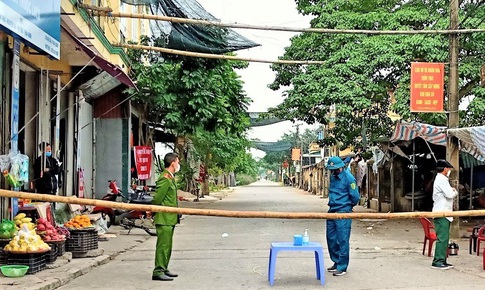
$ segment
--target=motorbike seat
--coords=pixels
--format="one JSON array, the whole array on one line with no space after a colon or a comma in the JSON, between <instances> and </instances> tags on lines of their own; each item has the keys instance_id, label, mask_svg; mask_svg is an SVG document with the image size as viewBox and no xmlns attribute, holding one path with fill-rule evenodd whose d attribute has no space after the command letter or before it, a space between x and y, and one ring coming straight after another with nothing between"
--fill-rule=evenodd
<instances>
[{"instance_id":1,"label":"motorbike seat","mask_svg":"<svg viewBox=\"0 0 485 290\"><path fill-rule=\"evenodd\" d=\"M133 199L129 202L136 204L152 204L152 202L153 198L149 197L151 198L137 199Z\"/></svg>"}]
</instances>

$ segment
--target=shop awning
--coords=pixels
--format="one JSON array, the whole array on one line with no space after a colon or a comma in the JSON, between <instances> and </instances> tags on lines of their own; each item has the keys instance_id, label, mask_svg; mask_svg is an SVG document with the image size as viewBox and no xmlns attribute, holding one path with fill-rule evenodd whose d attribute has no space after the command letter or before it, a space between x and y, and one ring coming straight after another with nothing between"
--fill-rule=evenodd
<instances>
[{"instance_id":1,"label":"shop awning","mask_svg":"<svg viewBox=\"0 0 485 290\"><path fill-rule=\"evenodd\" d=\"M98 54L90 48L84 43L70 32L67 30L65 30L79 47L85 53L91 58L94 58L93 61L100 68L105 71L110 75L125 85L129 87L136 87L136 86L126 73L117 65L111 63Z\"/></svg>"},{"instance_id":2,"label":"shop awning","mask_svg":"<svg viewBox=\"0 0 485 290\"><path fill-rule=\"evenodd\" d=\"M464 169L468 169L472 167L483 166L485 165L485 163L484 161L480 161L475 158L471 155L465 152L461 152L460 154L461 160L461 165Z\"/></svg>"},{"instance_id":3,"label":"shop awning","mask_svg":"<svg viewBox=\"0 0 485 290\"><path fill-rule=\"evenodd\" d=\"M485 161L485 126L479 126L477 127L470 127L464 128L450 129L447 131L449 135L456 136L454 137L458 138L461 146L461 150L468 153L480 161Z\"/></svg>"},{"instance_id":4,"label":"shop awning","mask_svg":"<svg viewBox=\"0 0 485 290\"><path fill-rule=\"evenodd\" d=\"M412 140L419 137L430 143L438 145L446 146L446 127L442 126L437 126L416 122L409 123L404 121L400 121L396 126L396 128L390 140L391 142L396 141L407 141Z\"/></svg>"}]
</instances>

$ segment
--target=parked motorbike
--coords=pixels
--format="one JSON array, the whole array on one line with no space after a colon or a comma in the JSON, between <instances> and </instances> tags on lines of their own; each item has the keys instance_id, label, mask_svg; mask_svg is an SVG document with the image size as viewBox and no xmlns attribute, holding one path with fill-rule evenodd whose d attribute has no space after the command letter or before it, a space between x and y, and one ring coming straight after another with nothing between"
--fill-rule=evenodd
<instances>
[{"instance_id":1,"label":"parked motorbike","mask_svg":"<svg viewBox=\"0 0 485 290\"><path fill-rule=\"evenodd\" d=\"M107 222L108 227L114 224L118 224L127 229L129 234L133 228L139 228L144 230L149 234L156 237L156 232L154 223L152 213L147 211L127 210L121 210L97 206L91 211L94 213L101 213ZM121 189L116 184L116 180L109 180L108 193L101 199L108 201L118 201L118 198L125 198L128 203L141 204L151 204L153 199L149 192L149 188L145 186L134 186L129 192L127 196L123 195Z\"/></svg>"}]
</instances>

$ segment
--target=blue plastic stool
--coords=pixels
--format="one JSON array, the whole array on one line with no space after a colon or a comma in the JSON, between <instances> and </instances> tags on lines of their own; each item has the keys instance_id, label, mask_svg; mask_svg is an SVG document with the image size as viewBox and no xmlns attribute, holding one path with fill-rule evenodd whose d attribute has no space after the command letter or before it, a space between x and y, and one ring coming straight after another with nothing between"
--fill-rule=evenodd
<instances>
[{"instance_id":1,"label":"blue plastic stool","mask_svg":"<svg viewBox=\"0 0 485 290\"><path fill-rule=\"evenodd\" d=\"M316 273L317 279L321 281L321 285L324 285L325 281L324 272L323 249L321 244L317 242L310 242L308 245L296 246L291 242L272 242L271 245L269 259L268 280L271 286L275 285L274 284L274 278L275 270L277 255L279 251L311 251L315 252Z\"/></svg>"}]
</instances>

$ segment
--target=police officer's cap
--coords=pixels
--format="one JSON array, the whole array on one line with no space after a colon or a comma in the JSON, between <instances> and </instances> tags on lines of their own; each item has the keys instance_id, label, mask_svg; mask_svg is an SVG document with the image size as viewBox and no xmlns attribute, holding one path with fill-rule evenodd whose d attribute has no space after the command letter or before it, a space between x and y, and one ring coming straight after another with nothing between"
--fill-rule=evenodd
<instances>
[{"instance_id":1,"label":"police officer's cap","mask_svg":"<svg viewBox=\"0 0 485 290\"><path fill-rule=\"evenodd\" d=\"M327 163L326 168L330 170L333 170L341 168L345 166L344 162L342 161L340 157L336 156L334 156L329 158Z\"/></svg>"},{"instance_id":2,"label":"police officer's cap","mask_svg":"<svg viewBox=\"0 0 485 290\"><path fill-rule=\"evenodd\" d=\"M447 160L441 159L436 161L438 162L437 163L436 167L447 168L453 168L453 167Z\"/></svg>"}]
</instances>

